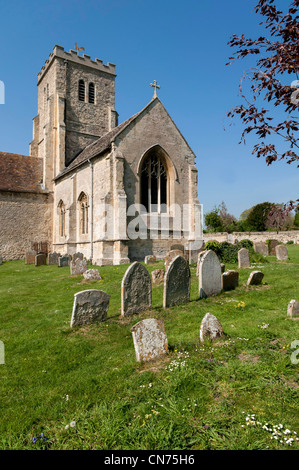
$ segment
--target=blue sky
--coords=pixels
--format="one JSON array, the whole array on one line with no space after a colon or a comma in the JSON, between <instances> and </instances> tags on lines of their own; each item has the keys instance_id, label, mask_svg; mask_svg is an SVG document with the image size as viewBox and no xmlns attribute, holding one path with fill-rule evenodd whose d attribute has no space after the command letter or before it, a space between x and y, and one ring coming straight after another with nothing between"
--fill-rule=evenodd
<instances>
[{"instance_id":1,"label":"blue sky","mask_svg":"<svg viewBox=\"0 0 299 470\"><path fill-rule=\"evenodd\" d=\"M246 209L260 202L285 202L298 197L298 181L299 171L295 166L280 162L268 167L264 161L251 155L254 139L249 139L246 145L237 145L243 128L237 119L232 126L224 126L225 116L230 109L242 101L238 93L239 81L244 70L254 64L249 62L237 62L229 67L225 65L233 51L226 44L233 33L257 37L263 33L259 25L260 17L254 13L255 0L216 0L212 1L192 0L137 0L39 1L0 1L1 20L0 39L1 49L0 80L4 81L6 89L5 105L0 105L0 151L28 154L32 133L32 119L37 113L37 74L55 45L61 45L67 50L74 49L75 43L85 48L85 54L116 64L116 108L121 122L142 109L152 98L153 90L149 85L155 79L161 87L157 94L197 156L196 163L199 172L198 195L206 213L224 201L229 211L237 217ZM288 7L289 0L277 0L280 6Z\"/></svg>"}]
</instances>

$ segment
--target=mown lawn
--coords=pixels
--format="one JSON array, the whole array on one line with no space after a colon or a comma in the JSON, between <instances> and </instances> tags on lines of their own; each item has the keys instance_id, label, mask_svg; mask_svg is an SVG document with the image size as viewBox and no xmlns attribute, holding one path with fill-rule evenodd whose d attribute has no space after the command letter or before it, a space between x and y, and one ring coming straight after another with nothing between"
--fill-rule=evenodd
<instances>
[{"instance_id":1,"label":"mown lawn","mask_svg":"<svg viewBox=\"0 0 299 470\"><path fill-rule=\"evenodd\" d=\"M291 360L291 354L296 357L295 349L291 349L292 342L299 339L299 320L290 320L285 316L290 299L299 299L299 246L289 246L289 262L278 262L272 255L258 264L265 275L263 285L249 288L245 285L251 269L240 269L240 286L236 290L203 300L198 300L198 285L195 265L191 266L192 276L191 303L166 310L162 308L163 285L153 287L153 306L152 311L124 319L120 318L120 284L127 266L114 266L98 268L104 280L85 283L83 276L71 277L68 268L25 265L24 261L6 262L0 268L0 339L5 343L5 364L0 365L0 449L133 449L137 450L256 449L299 449L294 432L299 432L298 394L299 388L299 364ZM130 328L137 322L148 317L164 318L170 354L152 363L137 364ZM98 288L111 295L108 319L102 323L72 330L70 324L74 293L89 288ZM214 313L223 326L226 337L213 344L199 344L200 321L207 312ZM146 267L151 271L164 265L160 262ZM43 433L47 439L34 440ZM225 268L238 269L233 264Z\"/></svg>"}]
</instances>

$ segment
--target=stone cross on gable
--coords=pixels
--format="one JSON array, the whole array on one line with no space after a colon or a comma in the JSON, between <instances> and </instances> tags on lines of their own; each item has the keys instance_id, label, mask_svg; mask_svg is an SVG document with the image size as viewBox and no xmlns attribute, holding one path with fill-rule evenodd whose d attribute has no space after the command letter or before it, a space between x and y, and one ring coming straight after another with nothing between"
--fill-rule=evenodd
<instances>
[{"instance_id":1,"label":"stone cross on gable","mask_svg":"<svg viewBox=\"0 0 299 470\"><path fill-rule=\"evenodd\" d=\"M153 98L156 98L157 96L157 88L160 89L160 88L159 84L158 86L156 80L154 80L153 83L150 84L151 87L154 87L154 94Z\"/></svg>"}]
</instances>

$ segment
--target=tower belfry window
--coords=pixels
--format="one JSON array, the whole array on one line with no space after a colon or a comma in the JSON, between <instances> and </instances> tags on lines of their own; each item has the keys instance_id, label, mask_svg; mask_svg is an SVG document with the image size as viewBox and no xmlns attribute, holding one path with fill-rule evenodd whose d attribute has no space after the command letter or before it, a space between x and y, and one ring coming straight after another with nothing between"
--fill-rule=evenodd
<instances>
[{"instance_id":1,"label":"tower belfry window","mask_svg":"<svg viewBox=\"0 0 299 470\"><path fill-rule=\"evenodd\" d=\"M81 101L85 101L85 85L84 80L80 79L82 80L79 80L78 91L78 99Z\"/></svg>"},{"instance_id":2,"label":"tower belfry window","mask_svg":"<svg viewBox=\"0 0 299 470\"><path fill-rule=\"evenodd\" d=\"M95 87L94 83L90 83L89 86L89 103L94 104L95 102Z\"/></svg>"}]
</instances>

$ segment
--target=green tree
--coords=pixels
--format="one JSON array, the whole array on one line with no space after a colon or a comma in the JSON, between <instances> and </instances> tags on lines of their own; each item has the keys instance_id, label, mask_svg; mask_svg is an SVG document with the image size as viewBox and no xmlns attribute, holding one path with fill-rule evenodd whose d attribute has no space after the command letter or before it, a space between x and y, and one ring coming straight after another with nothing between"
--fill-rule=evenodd
<instances>
[{"instance_id":1,"label":"green tree","mask_svg":"<svg viewBox=\"0 0 299 470\"><path fill-rule=\"evenodd\" d=\"M223 230L219 213L220 212L220 208L215 206L213 210L205 215L204 218L205 223L208 232L222 232Z\"/></svg>"},{"instance_id":2,"label":"green tree","mask_svg":"<svg viewBox=\"0 0 299 470\"><path fill-rule=\"evenodd\" d=\"M266 229L266 222L269 214L271 210L275 205L275 204L269 202L266 202L258 204L257 205L253 207L246 220L246 224L248 227L250 231L265 231Z\"/></svg>"}]
</instances>

